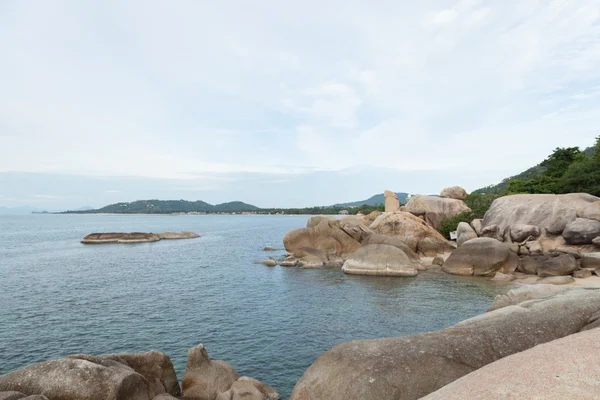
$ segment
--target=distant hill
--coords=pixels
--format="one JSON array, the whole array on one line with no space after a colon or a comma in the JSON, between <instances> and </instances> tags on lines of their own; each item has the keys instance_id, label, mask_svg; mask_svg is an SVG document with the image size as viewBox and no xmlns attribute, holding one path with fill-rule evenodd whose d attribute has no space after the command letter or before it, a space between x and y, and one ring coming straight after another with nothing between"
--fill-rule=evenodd
<instances>
[{"instance_id":1,"label":"distant hill","mask_svg":"<svg viewBox=\"0 0 600 400\"><path fill-rule=\"evenodd\" d=\"M67 211L67 213L107 213L130 214L164 214L186 212L205 212L209 213L222 212L240 212L259 211L258 207L238 201L212 205L203 201L169 200L138 200L140 201L116 203L98 209L90 210L81 210Z\"/></svg>"},{"instance_id":2,"label":"distant hill","mask_svg":"<svg viewBox=\"0 0 600 400\"><path fill-rule=\"evenodd\" d=\"M342 203L336 204L330 207L349 207L354 206L358 207L364 205L376 206L379 205L384 204L384 195L383 193L377 194L373 196L366 200L346 203ZM406 203L407 195L408 197L409 193L399 192L395 194L399 197L398 198L401 203Z\"/></svg>"},{"instance_id":3,"label":"distant hill","mask_svg":"<svg viewBox=\"0 0 600 400\"><path fill-rule=\"evenodd\" d=\"M525 181L533 178L542 176L547 169L543 166L539 164L516 175L503 179L500 183L482 188L473 191L474 194L504 194L511 180L520 180ZM588 157L592 157L594 154L594 147L589 147L584 150L584 152Z\"/></svg>"}]
</instances>

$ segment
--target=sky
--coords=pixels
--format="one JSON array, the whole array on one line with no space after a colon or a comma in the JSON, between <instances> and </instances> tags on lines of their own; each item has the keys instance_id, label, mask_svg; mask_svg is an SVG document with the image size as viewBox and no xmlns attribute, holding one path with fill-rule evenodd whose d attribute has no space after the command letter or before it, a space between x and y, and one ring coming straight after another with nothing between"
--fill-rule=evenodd
<instances>
[{"instance_id":1,"label":"sky","mask_svg":"<svg viewBox=\"0 0 600 400\"><path fill-rule=\"evenodd\" d=\"M0 9L0 207L28 206L55 210L150 198L200 200L215 203L238 200L264 207L289 207L323 205L364 199L387 189L412 193L439 193L444 187L459 185L470 191L502 180L542 161L555 147L591 146L600 132L600 3L596 0L505 0L341 1L191 1L121 0L91 1L1 0Z\"/></svg>"}]
</instances>

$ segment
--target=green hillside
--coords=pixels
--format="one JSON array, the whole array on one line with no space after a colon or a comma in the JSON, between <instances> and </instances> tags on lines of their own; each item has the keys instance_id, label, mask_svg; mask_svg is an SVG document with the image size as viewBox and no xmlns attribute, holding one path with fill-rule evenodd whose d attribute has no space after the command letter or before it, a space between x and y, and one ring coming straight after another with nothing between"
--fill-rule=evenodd
<instances>
[{"instance_id":1,"label":"green hillside","mask_svg":"<svg viewBox=\"0 0 600 400\"><path fill-rule=\"evenodd\" d=\"M212 213L221 212L246 212L259 210L258 207L238 201L214 205L201 201L171 200L140 200L132 202L124 202L113 204L94 210L72 211L68 211L68 213L106 213L129 214L166 214L177 213L200 212Z\"/></svg>"},{"instance_id":2,"label":"green hillside","mask_svg":"<svg viewBox=\"0 0 600 400\"><path fill-rule=\"evenodd\" d=\"M336 204L330 207L359 207L364 205L373 206L384 204L384 195L382 192L381 194L377 194L373 196L366 200L346 203L342 203ZM400 203L406 203L408 193L399 192L395 194L397 195Z\"/></svg>"},{"instance_id":3,"label":"green hillside","mask_svg":"<svg viewBox=\"0 0 600 400\"><path fill-rule=\"evenodd\" d=\"M522 182L531 182L542 179L548 170L548 164L552 162L552 155L539 164L528 169L516 175L506 178L497 184L478 189L472 192L474 194L486 194L503 195L511 192L510 187L511 181ZM592 146L587 148L581 152L579 148L559 149L557 148L553 154L560 150L572 150L576 154L578 152L590 159L594 157L596 147ZM554 178L559 178L565 173L572 163L573 160L569 160L572 162L563 162L560 166L560 174L553 173ZM551 191L551 188L547 192L559 192L564 191L559 188ZM524 190L527 192L535 192L535 190ZM577 189L573 187L568 189ZM566 190L567 186L562 189Z\"/></svg>"}]
</instances>

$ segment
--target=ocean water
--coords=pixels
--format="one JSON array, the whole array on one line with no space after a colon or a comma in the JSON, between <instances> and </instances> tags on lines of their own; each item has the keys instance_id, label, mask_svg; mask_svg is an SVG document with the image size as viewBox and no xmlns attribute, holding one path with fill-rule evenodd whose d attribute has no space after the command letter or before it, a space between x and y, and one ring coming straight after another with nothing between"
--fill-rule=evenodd
<instances>
[{"instance_id":1,"label":"ocean water","mask_svg":"<svg viewBox=\"0 0 600 400\"><path fill-rule=\"evenodd\" d=\"M288 230L305 226L307 216L268 216L28 215L24 216L0 216L0 374L36 362L76 353L98 354L160 350L170 355L181 380L184 372L188 349L200 343L204 344L212 358L226 360L242 375L254 377L276 388L286 399L301 375L320 353L343 341L405 335L441 329L483 312L495 296L508 290L510 286L490 283L481 278L459 278L427 272L415 278L399 278L346 276L339 270L310 270L254 265L251 261L284 255L282 239ZM90 232L127 231L165 232L163 231L197 231L202 237L198 239L127 245L82 245L78 241ZM282 249L274 253L262 251L268 245Z\"/></svg>"}]
</instances>

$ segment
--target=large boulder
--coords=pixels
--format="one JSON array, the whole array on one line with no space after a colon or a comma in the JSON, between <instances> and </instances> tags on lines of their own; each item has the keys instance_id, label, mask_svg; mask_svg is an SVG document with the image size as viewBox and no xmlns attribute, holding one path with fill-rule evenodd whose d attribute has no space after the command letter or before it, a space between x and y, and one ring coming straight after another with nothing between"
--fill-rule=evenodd
<instances>
[{"instance_id":1,"label":"large boulder","mask_svg":"<svg viewBox=\"0 0 600 400\"><path fill-rule=\"evenodd\" d=\"M520 272L528 274L536 275L539 267L545 262L549 260L551 256L545 255L534 255L532 256L526 256L522 257L520 265L518 269Z\"/></svg>"},{"instance_id":2,"label":"large boulder","mask_svg":"<svg viewBox=\"0 0 600 400\"><path fill-rule=\"evenodd\" d=\"M587 253L582 255L581 259L581 263L583 268L591 268L593 269L600 268L600 252L596 252L592 253Z\"/></svg>"},{"instance_id":3,"label":"large boulder","mask_svg":"<svg viewBox=\"0 0 600 400\"><path fill-rule=\"evenodd\" d=\"M531 225L539 228L540 233L545 234L558 235L563 232L568 223L576 219L577 215L581 215L584 209L592 203L600 199L592 195L580 193L562 195L544 194L524 194L507 196L496 199L485 214L483 222L483 230L488 232L495 231L506 241L510 241L510 232L519 225Z\"/></svg>"},{"instance_id":4,"label":"large boulder","mask_svg":"<svg viewBox=\"0 0 600 400\"><path fill-rule=\"evenodd\" d=\"M445 198L455 199L463 201L467 199L467 194L466 190L461 187L457 186L452 187L446 188L441 191L440 197Z\"/></svg>"},{"instance_id":5,"label":"large boulder","mask_svg":"<svg viewBox=\"0 0 600 400\"><path fill-rule=\"evenodd\" d=\"M367 226L371 224L369 222L363 219L351 218L346 218L338 222L339 226L345 233L358 242L362 242L365 237L373 233ZM364 224L367 223L367 225Z\"/></svg>"},{"instance_id":6,"label":"large boulder","mask_svg":"<svg viewBox=\"0 0 600 400\"><path fill-rule=\"evenodd\" d=\"M155 394L145 378L123 363L109 359L98 357L82 355L77 355L64 358L33 364L7 374L0 376L0 391L17 391L29 395L43 394L50 399L71 400L151 400Z\"/></svg>"},{"instance_id":7,"label":"large boulder","mask_svg":"<svg viewBox=\"0 0 600 400\"><path fill-rule=\"evenodd\" d=\"M370 244L362 247L352 254L344 264L342 269L346 274L361 275L394 276L401 276L408 277L418 275L417 265L403 251L396 247L383 244Z\"/></svg>"},{"instance_id":8,"label":"large boulder","mask_svg":"<svg viewBox=\"0 0 600 400\"><path fill-rule=\"evenodd\" d=\"M465 321L445 330L403 337L345 342L322 354L304 374L293 390L291 400L321 399L336 400L382 400L386 399L405 400L418 399L437 390L463 376L504 357L521 352L538 345L582 331L593 324L600 311L600 290L578 289L565 290L545 299L538 299L499 309Z\"/></svg>"},{"instance_id":9,"label":"large boulder","mask_svg":"<svg viewBox=\"0 0 600 400\"><path fill-rule=\"evenodd\" d=\"M540 233L539 227L532 225L517 224L511 228L510 236L513 242L522 242L531 239L539 237Z\"/></svg>"},{"instance_id":10,"label":"large boulder","mask_svg":"<svg viewBox=\"0 0 600 400\"><path fill-rule=\"evenodd\" d=\"M276 390L255 379L246 377L242 377L235 381L228 391L222 393L217 396L216 400L279 400L280 396Z\"/></svg>"},{"instance_id":11,"label":"large boulder","mask_svg":"<svg viewBox=\"0 0 600 400\"><path fill-rule=\"evenodd\" d=\"M464 222L460 222L457 227L457 246L459 247L466 242L470 240L479 237L475 231L468 223Z\"/></svg>"},{"instance_id":12,"label":"large boulder","mask_svg":"<svg viewBox=\"0 0 600 400\"><path fill-rule=\"evenodd\" d=\"M471 209L466 205L464 201L450 198L446 198L431 196L415 195L410 199L406 205L406 210L416 216L423 216L428 223L432 225L435 229L439 229L444 221L455 217L460 214L467 212L471 212Z\"/></svg>"},{"instance_id":13,"label":"large boulder","mask_svg":"<svg viewBox=\"0 0 600 400\"><path fill-rule=\"evenodd\" d=\"M328 215L312 215L314 216L309 216L308 220L307 218L306 228L313 228L319 224L323 220L335 222L338 219L334 216Z\"/></svg>"},{"instance_id":14,"label":"large boulder","mask_svg":"<svg viewBox=\"0 0 600 400\"><path fill-rule=\"evenodd\" d=\"M142 375L148 382L152 391L156 395L166 393L176 397L181 396L181 391L174 367L169 356L159 351L153 351L139 354L128 353L124 353L108 355L103 356L103 358L111 359L122 363L130 367L136 372Z\"/></svg>"},{"instance_id":15,"label":"large boulder","mask_svg":"<svg viewBox=\"0 0 600 400\"><path fill-rule=\"evenodd\" d=\"M578 268L576 260L572 255L566 254L559 255L561 256L551 258L544 262L538 267L536 271L537 275L541 277L560 276L566 276L571 274Z\"/></svg>"},{"instance_id":16,"label":"large boulder","mask_svg":"<svg viewBox=\"0 0 600 400\"><path fill-rule=\"evenodd\" d=\"M598 221L600 221L600 201L595 201L597 202L592 203L585 208L581 217L586 219L590 219Z\"/></svg>"},{"instance_id":17,"label":"large boulder","mask_svg":"<svg viewBox=\"0 0 600 400\"><path fill-rule=\"evenodd\" d=\"M598 398L600 377L600 330L593 329L546 343L496 361L455 381L422 399L423 400L453 400L476 399L496 400L513 399L591 399Z\"/></svg>"},{"instance_id":18,"label":"large boulder","mask_svg":"<svg viewBox=\"0 0 600 400\"><path fill-rule=\"evenodd\" d=\"M362 246L370 245L383 244L392 246L396 247L404 252L411 260L415 261L419 261L420 259L419 255L404 243L400 238L392 236L388 236L374 233L365 237L362 242Z\"/></svg>"},{"instance_id":19,"label":"large boulder","mask_svg":"<svg viewBox=\"0 0 600 400\"><path fill-rule=\"evenodd\" d=\"M317 225L311 228L304 228L292 230L285 235L283 240L285 248L288 253L293 255L302 249L313 249L321 251L329 258L335 258L340 257L344 259L350 254L360 247L360 243L339 227L339 221L333 221L326 219L321 219Z\"/></svg>"},{"instance_id":20,"label":"large boulder","mask_svg":"<svg viewBox=\"0 0 600 400\"><path fill-rule=\"evenodd\" d=\"M410 213L406 212L398 212L394 213L383 213L371 224L370 228L373 232L384 235L398 238L413 251L427 256L431 256L435 257L438 253L445 253L454 249L452 245L437 231L430 225L424 221Z\"/></svg>"},{"instance_id":21,"label":"large boulder","mask_svg":"<svg viewBox=\"0 0 600 400\"><path fill-rule=\"evenodd\" d=\"M594 239L600 236L600 221L581 218L577 218L567 224L562 234L568 244L579 245L592 244Z\"/></svg>"},{"instance_id":22,"label":"large boulder","mask_svg":"<svg viewBox=\"0 0 600 400\"><path fill-rule=\"evenodd\" d=\"M478 276L487 275L501 269L509 260L510 247L507 244L490 238L476 238L466 242L449 256L442 267L442 271L455 275Z\"/></svg>"},{"instance_id":23,"label":"large boulder","mask_svg":"<svg viewBox=\"0 0 600 400\"><path fill-rule=\"evenodd\" d=\"M482 235L483 223L483 219L474 219L470 224L478 236L480 236Z\"/></svg>"},{"instance_id":24,"label":"large boulder","mask_svg":"<svg viewBox=\"0 0 600 400\"><path fill-rule=\"evenodd\" d=\"M202 344L188 350L188 358L186 370L182 382L182 400L215 400L220 393L228 391L235 381L239 380L239 375L226 361L212 360Z\"/></svg>"},{"instance_id":25,"label":"large boulder","mask_svg":"<svg viewBox=\"0 0 600 400\"><path fill-rule=\"evenodd\" d=\"M398 197L397 197L396 193L386 190L384 193L385 208L385 212L394 212L399 211L400 206Z\"/></svg>"}]
</instances>

